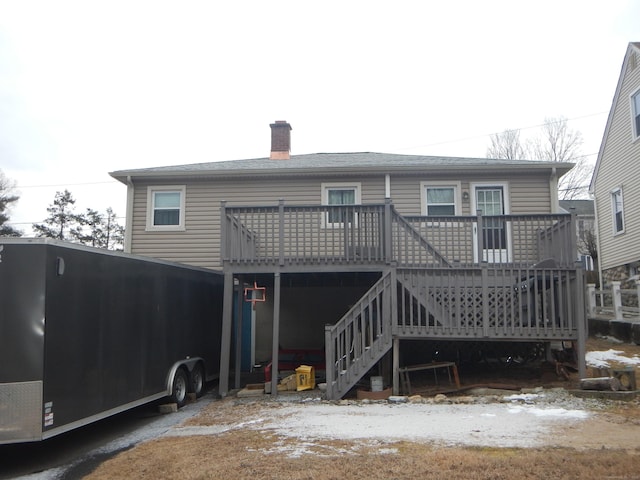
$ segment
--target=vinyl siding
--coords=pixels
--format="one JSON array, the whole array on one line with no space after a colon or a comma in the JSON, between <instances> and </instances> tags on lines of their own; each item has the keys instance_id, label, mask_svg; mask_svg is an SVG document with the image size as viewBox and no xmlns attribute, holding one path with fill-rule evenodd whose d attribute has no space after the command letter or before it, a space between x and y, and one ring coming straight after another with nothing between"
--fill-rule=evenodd
<instances>
[{"instance_id":1,"label":"vinyl siding","mask_svg":"<svg viewBox=\"0 0 640 480\"><path fill-rule=\"evenodd\" d=\"M604 270L640 260L640 139L633 141L630 95L640 88L640 58L637 58L635 70L629 67L622 73L623 77L620 91L613 109L607 138L603 139L603 146L595 188L596 203L600 244L599 259ZM611 198L611 191L620 186L623 191L625 232L614 236ZM636 58L640 56L632 51Z\"/></svg>"},{"instance_id":2,"label":"vinyl siding","mask_svg":"<svg viewBox=\"0 0 640 480\"><path fill-rule=\"evenodd\" d=\"M168 184L176 185L181 183L174 180L167 182L139 182L135 184L132 230L132 253L170 260L208 268L219 269L220 239L220 210L222 201L226 201L229 206L276 206L281 198L289 205L320 205L322 200L321 183L354 182L361 182L362 190L361 195L363 203L384 203L384 177L369 179L349 179L329 176L323 180L298 178L266 182L258 179L250 179L235 182L189 181L186 190L185 215L185 231L164 232L146 231L147 203L147 187Z\"/></svg>"},{"instance_id":3,"label":"vinyl siding","mask_svg":"<svg viewBox=\"0 0 640 480\"><path fill-rule=\"evenodd\" d=\"M509 213L514 214L551 213L551 208L548 176L544 175L537 176L528 175L526 176L502 177L490 176L483 177L475 176L471 179L458 178L454 179L441 176L423 177L392 177L391 186L391 193L394 205L398 212L404 215L422 215L422 210L420 192L420 182L459 181L463 192L466 191L470 193L470 182L489 184L507 184L509 192ZM462 202L461 215L473 215L476 213L471 211L471 201Z\"/></svg>"},{"instance_id":4,"label":"vinyl siding","mask_svg":"<svg viewBox=\"0 0 640 480\"><path fill-rule=\"evenodd\" d=\"M338 182L353 183L358 182L361 186L361 200L363 204L384 204L385 186L385 175L357 178L328 176L324 178L289 177L267 182L256 178L236 181L190 180L186 185L185 214L185 230L170 232L146 231L147 205L147 186L185 185L175 178L164 182L135 182L132 227L132 253L185 263L207 268L220 269L220 209L222 200L230 206L275 206L281 198L289 205L320 205L322 200L321 184ZM510 212L514 214L539 213L550 213L549 187L548 176L527 174L510 179L494 177L479 178L475 175L472 181L507 183L509 188ZM451 179L444 176L433 177L392 175L390 179L392 200L396 209L403 215L421 215L421 204L420 185L422 181ZM469 190L470 179L455 179L461 182L462 191ZM470 202L463 202L462 215L469 215Z\"/></svg>"},{"instance_id":5,"label":"vinyl siding","mask_svg":"<svg viewBox=\"0 0 640 480\"><path fill-rule=\"evenodd\" d=\"M528 176L524 177L517 177L509 181L511 210L510 214L525 214L552 213L551 199L548 176L544 176L537 178L533 176Z\"/></svg>"}]
</instances>

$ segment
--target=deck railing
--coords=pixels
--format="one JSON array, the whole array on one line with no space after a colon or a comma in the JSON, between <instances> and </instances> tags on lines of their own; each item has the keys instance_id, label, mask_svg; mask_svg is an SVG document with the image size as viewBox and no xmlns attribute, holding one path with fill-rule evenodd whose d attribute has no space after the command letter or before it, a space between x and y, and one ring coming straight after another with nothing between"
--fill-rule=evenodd
<instances>
[{"instance_id":1,"label":"deck railing","mask_svg":"<svg viewBox=\"0 0 640 480\"><path fill-rule=\"evenodd\" d=\"M221 209L222 234L221 260L231 264L291 265L300 264L388 264L395 261L400 266L428 267L466 267L485 263L508 266L530 266L546 259L554 259L557 266L573 268L576 256L574 224L571 214L553 214L525 215L432 217L424 216L400 216L389 202L381 205L291 206L281 201L278 206L229 207L224 204Z\"/></svg>"},{"instance_id":2,"label":"deck railing","mask_svg":"<svg viewBox=\"0 0 640 480\"><path fill-rule=\"evenodd\" d=\"M351 263L381 263L385 260L383 232L384 206L376 205L341 206L286 206L281 201L278 207L222 207L223 236L222 241L222 260L234 263L288 264Z\"/></svg>"},{"instance_id":3,"label":"deck railing","mask_svg":"<svg viewBox=\"0 0 640 480\"><path fill-rule=\"evenodd\" d=\"M443 268L421 269L398 269L397 276L399 285L398 320L394 328L394 334L405 338L512 339L575 339L578 332L577 318L582 318L583 303L580 291L582 283L574 270L552 267L513 268L509 267L493 268L486 265L481 267L450 269Z\"/></svg>"},{"instance_id":4,"label":"deck railing","mask_svg":"<svg viewBox=\"0 0 640 480\"><path fill-rule=\"evenodd\" d=\"M532 265L547 259L554 259L556 264L573 268L576 257L572 217L567 214L510 215L494 216L484 216L480 213L475 216L430 217L420 216L404 216L403 220L417 236L450 265L462 267L485 263L507 265ZM431 256L428 250L417 241L412 241L401 231L394 243L394 252L399 264L425 266L434 266Z\"/></svg>"}]
</instances>

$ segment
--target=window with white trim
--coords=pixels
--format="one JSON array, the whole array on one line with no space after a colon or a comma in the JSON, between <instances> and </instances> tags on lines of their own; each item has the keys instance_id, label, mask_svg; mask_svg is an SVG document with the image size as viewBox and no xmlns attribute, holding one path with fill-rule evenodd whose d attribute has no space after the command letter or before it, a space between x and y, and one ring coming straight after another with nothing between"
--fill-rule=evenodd
<instances>
[{"instance_id":1,"label":"window with white trim","mask_svg":"<svg viewBox=\"0 0 640 480\"><path fill-rule=\"evenodd\" d=\"M633 127L634 139L640 138L640 90L631 96L632 109L632 119Z\"/></svg>"},{"instance_id":2,"label":"window with white trim","mask_svg":"<svg viewBox=\"0 0 640 480\"><path fill-rule=\"evenodd\" d=\"M611 196L613 219L613 231L614 235L624 232L624 217L623 204L622 189L618 188L611 192Z\"/></svg>"},{"instance_id":3,"label":"window with white trim","mask_svg":"<svg viewBox=\"0 0 640 480\"><path fill-rule=\"evenodd\" d=\"M442 187L426 187L426 210L428 216L451 216L455 215L455 187Z\"/></svg>"},{"instance_id":4,"label":"window with white trim","mask_svg":"<svg viewBox=\"0 0 640 480\"><path fill-rule=\"evenodd\" d=\"M354 184L348 183L333 183L329 184L322 184L322 204L335 206L346 205L357 205L361 203L360 191L361 185L358 183ZM327 213L325 224L328 226L336 226L346 223L352 223L354 220L354 212L349 209L330 209Z\"/></svg>"},{"instance_id":5,"label":"window with white trim","mask_svg":"<svg viewBox=\"0 0 640 480\"><path fill-rule=\"evenodd\" d=\"M147 192L147 230L159 230L163 231L180 230L184 230L185 186L149 186Z\"/></svg>"},{"instance_id":6,"label":"window with white trim","mask_svg":"<svg viewBox=\"0 0 640 480\"><path fill-rule=\"evenodd\" d=\"M422 214L428 216L454 216L459 214L460 210L460 184L445 183L421 182Z\"/></svg>"}]
</instances>

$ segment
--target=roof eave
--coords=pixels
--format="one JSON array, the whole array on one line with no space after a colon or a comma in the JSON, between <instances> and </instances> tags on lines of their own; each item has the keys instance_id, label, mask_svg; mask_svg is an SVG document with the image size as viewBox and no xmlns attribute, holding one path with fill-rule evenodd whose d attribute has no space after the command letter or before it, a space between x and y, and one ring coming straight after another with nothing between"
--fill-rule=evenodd
<instances>
[{"instance_id":1,"label":"roof eave","mask_svg":"<svg viewBox=\"0 0 640 480\"><path fill-rule=\"evenodd\" d=\"M575 165L571 163L533 162L525 165L517 164L489 165L485 164L473 165L428 165L417 168L413 166L377 167L367 167L365 172L362 166L355 167L351 166L332 168L332 173L338 173L344 175L356 175L415 174L422 171L431 173L438 172L444 173L452 171L481 171L494 170L503 172L507 170L516 173L545 170L552 172L554 168L559 177L565 174ZM204 177L216 178L245 177L298 176L327 176L327 168L301 168L267 170L263 169L211 170L188 171L182 170L152 171L131 170L127 171L116 171L108 173L111 177L125 184L134 179L154 179Z\"/></svg>"}]
</instances>

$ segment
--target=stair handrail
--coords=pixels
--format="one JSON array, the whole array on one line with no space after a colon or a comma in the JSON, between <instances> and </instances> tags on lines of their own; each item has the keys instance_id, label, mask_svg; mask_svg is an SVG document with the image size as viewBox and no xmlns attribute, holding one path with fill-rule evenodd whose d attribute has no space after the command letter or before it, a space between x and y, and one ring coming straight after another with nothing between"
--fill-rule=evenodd
<instances>
[{"instance_id":1,"label":"stair handrail","mask_svg":"<svg viewBox=\"0 0 640 480\"><path fill-rule=\"evenodd\" d=\"M435 258L439 261L442 266L450 267L454 267L436 248L432 246L430 242L426 239L401 215L396 210L392 205L392 215L393 221L403 228L406 233L410 235L413 239L418 241L421 246ZM400 261L400 259L397 259L399 263L405 263Z\"/></svg>"},{"instance_id":2,"label":"stair handrail","mask_svg":"<svg viewBox=\"0 0 640 480\"><path fill-rule=\"evenodd\" d=\"M325 341L327 398L333 399L342 397L388 351L392 343L392 331L391 296L396 293L392 287L393 271L388 269L382 276L335 325L325 325Z\"/></svg>"}]
</instances>

